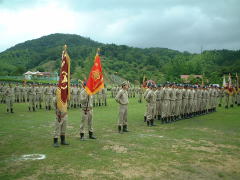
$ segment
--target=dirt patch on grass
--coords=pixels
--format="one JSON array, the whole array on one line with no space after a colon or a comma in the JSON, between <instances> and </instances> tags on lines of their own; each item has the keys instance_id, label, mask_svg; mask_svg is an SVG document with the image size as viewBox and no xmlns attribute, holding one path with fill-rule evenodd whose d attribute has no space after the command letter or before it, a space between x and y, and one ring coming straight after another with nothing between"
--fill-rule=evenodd
<instances>
[{"instance_id":1,"label":"dirt patch on grass","mask_svg":"<svg viewBox=\"0 0 240 180\"><path fill-rule=\"evenodd\" d=\"M183 129L189 130L198 131L205 132L217 135L224 135L224 133L218 130L213 129L209 128L185 128Z\"/></svg>"},{"instance_id":2,"label":"dirt patch on grass","mask_svg":"<svg viewBox=\"0 0 240 180\"><path fill-rule=\"evenodd\" d=\"M219 151L217 148L213 147L199 146L195 147L191 146L186 146L185 149L188 149L196 151L202 151L212 153L220 152Z\"/></svg>"},{"instance_id":3,"label":"dirt patch on grass","mask_svg":"<svg viewBox=\"0 0 240 180\"><path fill-rule=\"evenodd\" d=\"M89 169L81 171L81 177L88 177L94 174L96 171L95 169Z\"/></svg>"},{"instance_id":4,"label":"dirt patch on grass","mask_svg":"<svg viewBox=\"0 0 240 180\"><path fill-rule=\"evenodd\" d=\"M125 146L115 145L105 145L103 148L103 150L111 150L117 153L127 153L127 148L123 147Z\"/></svg>"}]
</instances>

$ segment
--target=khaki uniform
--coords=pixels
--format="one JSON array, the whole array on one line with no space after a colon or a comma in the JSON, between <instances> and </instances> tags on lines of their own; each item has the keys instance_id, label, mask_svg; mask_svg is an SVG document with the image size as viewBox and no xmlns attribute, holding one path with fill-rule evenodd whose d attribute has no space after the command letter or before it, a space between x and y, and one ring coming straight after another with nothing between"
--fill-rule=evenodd
<instances>
[{"instance_id":1,"label":"khaki uniform","mask_svg":"<svg viewBox=\"0 0 240 180\"><path fill-rule=\"evenodd\" d=\"M218 106L221 107L223 103L224 93L224 89L219 89L218 100Z\"/></svg>"},{"instance_id":2,"label":"khaki uniform","mask_svg":"<svg viewBox=\"0 0 240 180\"><path fill-rule=\"evenodd\" d=\"M78 103L78 88L77 87L73 87L72 90L72 104L74 108L76 108Z\"/></svg>"},{"instance_id":3,"label":"khaki uniform","mask_svg":"<svg viewBox=\"0 0 240 180\"><path fill-rule=\"evenodd\" d=\"M52 106L53 98L53 91L52 87L46 87L45 90L44 94L45 96L45 103L46 109L50 110Z\"/></svg>"},{"instance_id":4,"label":"khaki uniform","mask_svg":"<svg viewBox=\"0 0 240 180\"><path fill-rule=\"evenodd\" d=\"M65 135L66 131L68 116L66 111L65 113L60 111L57 109L56 98L54 98L53 102L55 109L56 114L55 127L53 135L55 139L56 138L57 138L62 135Z\"/></svg>"},{"instance_id":5,"label":"khaki uniform","mask_svg":"<svg viewBox=\"0 0 240 180\"><path fill-rule=\"evenodd\" d=\"M33 111L35 111L36 103L36 91L35 87L31 87L28 89L29 103L29 112L31 109L31 107Z\"/></svg>"},{"instance_id":6,"label":"khaki uniform","mask_svg":"<svg viewBox=\"0 0 240 180\"><path fill-rule=\"evenodd\" d=\"M35 88L36 96L36 107L40 108L41 109L42 108L43 96L43 87L39 87L41 86Z\"/></svg>"},{"instance_id":7,"label":"khaki uniform","mask_svg":"<svg viewBox=\"0 0 240 180\"><path fill-rule=\"evenodd\" d=\"M3 89L3 85L0 84L0 103L3 103L3 99L2 101L4 94Z\"/></svg>"},{"instance_id":8,"label":"khaki uniform","mask_svg":"<svg viewBox=\"0 0 240 180\"><path fill-rule=\"evenodd\" d=\"M237 93L237 105L240 106L240 88L238 88Z\"/></svg>"},{"instance_id":9,"label":"khaki uniform","mask_svg":"<svg viewBox=\"0 0 240 180\"><path fill-rule=\"evenodd\" d=\"M146 94L146 98L145 98L147 102L147 121L150 122L154 120L155 119L156 109L156 95L153 90L150 89L147 95Z\"/></svg>"},{"instance_id":10,"label":"khaki uniform","mask_svg":"<svg viewBox=\"0 0 240 180\"><path fill-rule=\"evenodd\" d=\"M176 108L175 106L176 111L177 112L175 112L177 117L179 117L182 113L182 89L177 89L176 92Z\"/></svg>"},{"instance_id":11,"label":"khaki uniform","mask_svg":"<svg viewBox=\"0 0 240 180\"><path fill-rule=\"evenodd\" d=\"M224 92L224 102L225 108L228 108L229 106L229 98L230 96L227 89L225 89Z\"/></svg>"},{"instance_id":12,"label":"khaki uniform","mask_svg":"<svg viewBox=\"0 0 240 180\"><path fill-rule=\"evenodd\" d=\"M89 132L93 132L93 125L92 127L93 119L93 100L92 96L89 96L85 90L86 89L82 89L81 93L80 94L80 99L82 110L82 119L80 123L80 133L83 133L84 135L84 132L86 124L87 124L88 130Z\"/></svg>"},{"instance_id":13,"label":"khaki uniform","mask_svg":"<svg viewBox=\"0 0 240 180\"><path fill-rule=\"evenodd\" d=\"M142 88L138 88L138 102L141 103L142 103L143 92Z\"/></svg>"},{"instance_id":14,"label":"khaki uniform","mask_svg":"<svg viewBox=\"0 0 240 180\"><path fill-rule=\"evenodd\" d=\"M164 88L163 89L163 109L162 116L163 118L167 118L170 117L170 89L166 87Z\"/></svg>"},{"instance_id":15,"label":"khaki uniform","mask_svg":"<svg viewBox=\"0 0 240 180\"><path fill-rule=\"evenodd\" d=\"M195 113L199 110L196 109L198 109L197 104L198 100L197 93L197 89L194 89L193 92L193 109L192 109L194 114Z\"/></svg>"},{"instance_id":16,"label":"khaki uniform","mask_svg":"<svg viewBox=\"0 0 240 180\"><path fill-rule=\"evenodd\" d=\"M162 89L159 89L155 91L156 99L156 115L158 116L158 120L160 120L162 113L162 94L163 96L162 91L163 93Z\"/></svg>"},{"instance_id":17,"label":"khaki uniform","mask_svg":"<svg viewBox=\"0 0 240 180\"><path fill-rule=\"evenodd\" d=\"M150 90L151 89L147 88L143 95L144 100L145 99L147 95ZM147 111L146 112L145 110L144 117L145 119L147 116ZM146 104L146 110L147 110L147 106L148 107Z\"/></svg>"},{"instance_id":18,"label":"khaki uniform","mask_svg":"<svg viewBox=\"0 0 240 180\"><path fill-rule=\"evenodd\" d=\"M14 88L15 98L15 102L21 102L20 98L20 94L21 90L19 86L18 85Z\"/></svg>"},{"instance_id":19,"label":"khaki uniform","mask_svg":"<svg viewBox=\"0 0 240 180\"><path fill-rule=\"evenodd\" d=\"M176 98L177 100L176 95L176 89L174 88L170 88L170 116L176 116Z\"/></svg>"},{"instance_id":20,"label":"khaki uniform","mask_svg":"<svg viewBox=\"0 0 240 180\"><path fill-rule=\"evenodd\" d=\"M107 104L107 88L104 88L100 91L102 91L102 105L106 106Z\"/></svg>"},{"instance_id":21,"label":"khaki uniform","mask_svg":"<svg viewBox=\"0 0 240 180\"><path fill-rule=\"evenodd\" d=\"M126 90L122 89L117 93L117 94L115 98L116 102L119 103L119 111L118 126L122 126L127 125L127 121L128 107L128 102L129 104L128 97L128 92Z\"/></svg>"},{"instance_id":22,"label":"khaki uniform","mask_svg":"<svg viewBox=\"0 0 240 180\"><path fill-rule=\"evenodd\" d=\"M4 92L5 97L6 101L7 108L7 112L11 112L9 111L13 112L13 104L15 100L14 97L15 99L14 94L14 88L10 87L7 87Z\"/></svg>"},{"instance_id":23,"label":"khaki uniform","mask_svg":"<svg viewBox=\"0 0 240 180\"><path fill-rule=\"evenodd\" d=\"M188 99L189 91L187 89L183 89L182 92L182 99L183 97L182 106L182 114L186 115L188 112Z\"/></svg>"}]
</instances>

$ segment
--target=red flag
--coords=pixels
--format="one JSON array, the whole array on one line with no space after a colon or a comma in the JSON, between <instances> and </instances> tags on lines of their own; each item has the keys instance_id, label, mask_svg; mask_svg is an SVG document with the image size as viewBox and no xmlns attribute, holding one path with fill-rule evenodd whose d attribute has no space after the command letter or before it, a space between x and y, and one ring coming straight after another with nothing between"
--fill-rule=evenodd
<instances>
[{"instance_id":1,"label":"red flag","mask_svg":"<svg viewBox=\"0 0 240 180\"><path fill-rule=\"evenodd\" d=\"M97 53L95 57L94 63L88 78L88 80L85 88L87 93L90 95L96 94L99 91L103 88L104 88L104 83L102 69L100 57L98 53Z\"/></svg>"},{"instance_id":2,"label":"red flag","mask_svg":"<svg viewBox=\"0 0 240 180\"><path fill-rule=\"evenodd\" d=\"M233 89L232 82L231 75L229 72L228 83L228 93L231 95L233 95Z\"/></svg>"},{"instance_id":3,"label":"red flag","mask_svg":"<svg viewBox=\"0 0 240 180\"><path fill-rule=\"evenodd\" d=\"M60 70L60 74L59 78L58 87L56 92L57 104L57 109L62 112L67 112L67 107L68 103L67 102L70 98L70 58L66 50L66 46L65 44L65 49L62 54L62 60Z\"/></svg>"}]
</instances>

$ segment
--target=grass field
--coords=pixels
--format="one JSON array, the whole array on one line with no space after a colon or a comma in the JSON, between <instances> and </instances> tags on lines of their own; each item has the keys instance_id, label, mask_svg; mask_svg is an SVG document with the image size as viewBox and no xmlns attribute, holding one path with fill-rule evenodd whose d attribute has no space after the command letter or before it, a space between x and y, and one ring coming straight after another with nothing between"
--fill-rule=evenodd
<instances>
[{"instance_id":1,"label":"grass field","mask_svg":"<svg viewBox=\"0 0 240 180\"><path fill-rule=\"evenodd\" d=\"M218 112L186 120L179 121L173 124L166 124L162 125L158 121L156 127L147 127L143 120L143 114L145 110L145 105L137 103L137 99L130 99L128 120L130 133L118 134L116 125L118 110L117 104L110 98L108 107L98 107L94 109L94 127L97 140L93 140L79 141L79 126L81 115L80 109L70 110L67 131L67 140L71 146L62 146L59 148L52 148L52 136L54 117L54 111L46 112L44 109L37 112L27 112L27 104L15 104L15 114L9 114L5 113L5 105L0 104L0 179L40 179L44 180L49 179L55 180L60 179L160 179L240 179L240 107L236 107L226 110L222 108L218 109ZM47 157L42 160L24 160L20 157L25 154L43 154Z\"/></svg>"}]
</instances>

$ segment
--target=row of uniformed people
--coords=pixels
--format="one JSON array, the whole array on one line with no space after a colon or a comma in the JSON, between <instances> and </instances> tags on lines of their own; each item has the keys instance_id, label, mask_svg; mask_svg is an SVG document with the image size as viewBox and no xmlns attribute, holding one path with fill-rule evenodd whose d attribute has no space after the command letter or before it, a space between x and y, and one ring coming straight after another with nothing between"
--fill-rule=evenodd
<instances>
[{"instance_id":1,"label":"row of uniformed people","mask_svg":"<svg viewBox=\"0 0 240 180\"><path fill-rule=\"evenodd\" d=\"M138 95L139 97L140 93L142 96L143 92L142 94L142 89L138 87L129 87L127 91L128 93L128 98L134 98ZM115 86L111 88L111 96L112 98L116 97L117 94L121 89L120 85L119 87L117 87L119 86Z\"/></svg>"},{"instance_id":2,"label":"row of uniformed people","mask_svg":"<svg viewBox=\"0 0 240 180\"><path fill-rule=\"evenodd\" d=\"M162 123L168 123L173 122L177 120L188 118L216 111L216 108L219 103L221 89L214 86L210 87L201 87L189 85L184 85L166 84L162 86L160 85L157 86L153 84L149 84L147 89L144 94L144 98L147 102L147 109L144 116L144 121L147 121L147 126L154 126L154 119L162 120ZM230 97L225 90L224 93L224 99L228 99ZM236 97L239 97L239 93L236 93Z\"/></svg>"},{"instance_id":3,"label":"row of uniformed people","mask_svg":"<svg viewBox=\"0 0 240 180\"><path fill-rule=\"evenodd\" d=\"M234 107L234 105L240 106L240 87L234 87L230 88L226 87L224 88L222 87L219 91L219 107L224 106L225 108Z\"/></svg>"},{"instance_id":4,"label":"row of uniformed people","mask_svg":"<svg viewBox=\"0 0 240 180\"><path fill-rule=\"evenodd\" d=\"M53 84L47 84L43 85L39 84L33 84L33 83L20 86L21 85L17 84L14 86L11 84L7 84L1 83L0 86L0 103L6 103L7 105L7 111L9 112L13 112L13 103L16 102L24 102L29 103L28 107L29 111L34 111L37 109L41 109L45 104L45 109L50 111L53 107L53 98L56 94L57 85ZM71 94L69 104L69 108L73 107L71 108L81 107L80 98L80 94L83 89L82 87L78 87L77 85L72 85L71 90ZM105 88L95 95L94 96L94 101L93 105L98 106L107 105L107 89Z\"/></svg>"}]
</instances>

